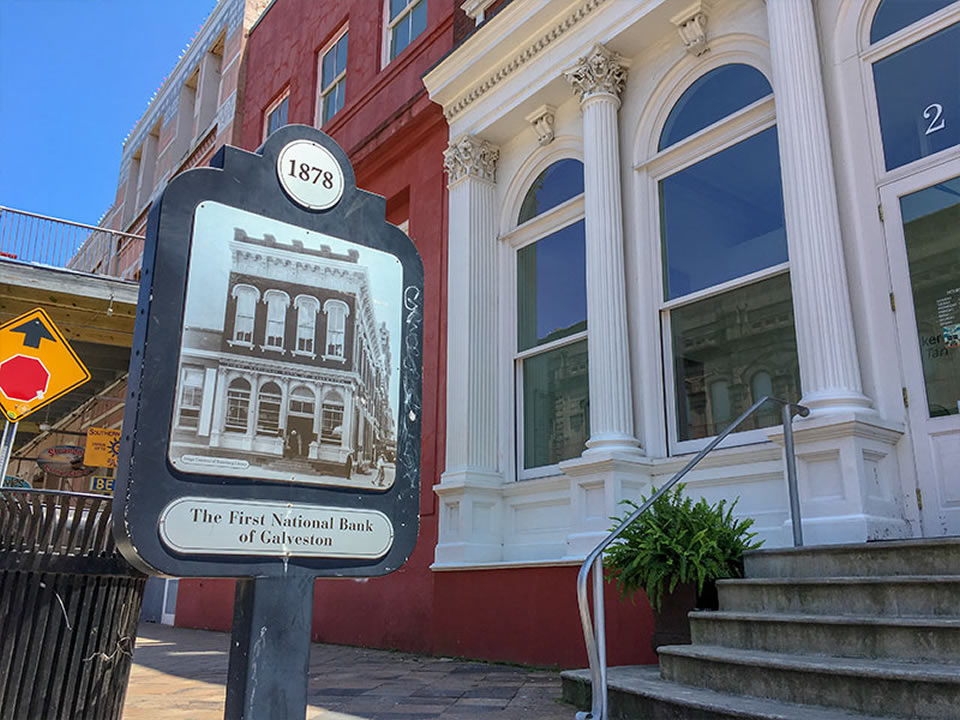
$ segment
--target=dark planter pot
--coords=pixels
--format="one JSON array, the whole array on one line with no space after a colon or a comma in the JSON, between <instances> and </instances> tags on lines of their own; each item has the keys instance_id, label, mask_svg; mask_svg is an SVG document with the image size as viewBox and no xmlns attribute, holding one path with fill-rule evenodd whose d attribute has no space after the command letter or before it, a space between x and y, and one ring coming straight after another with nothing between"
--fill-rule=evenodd
<instances>
[{"instance_id":1,"label":"dark planter pot","mask_svg":"<svg viewBox=\"0 0 960 720\"><path fill-rule=\"evenodd\" d=\"M688 613L694 609L718 610L718 597L715 582L709 581L704 584L702 591L698 596L695 583L689 583L677 586L672 593L664 593L661 599L660 612L654 612L654 630L651 640L651 647L654 652L663 645L691 644L691 637Z\"/></svg>"}]
</instances>

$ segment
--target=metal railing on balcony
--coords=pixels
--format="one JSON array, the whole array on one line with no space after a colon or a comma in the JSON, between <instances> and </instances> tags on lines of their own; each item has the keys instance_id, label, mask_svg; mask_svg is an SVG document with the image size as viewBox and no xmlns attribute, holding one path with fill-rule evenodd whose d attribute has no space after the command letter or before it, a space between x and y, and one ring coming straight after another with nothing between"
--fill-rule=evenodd
<instances>
[{"instance_id":1,"label":"metal railing on balcony","mask_svg":"<svg viewBox=\"0 0 960 720\"><path fill-rule=\"evenodd\" d=\"M74 270L128 280L138 280L145 237L106 228L83 224L0 206L0 260L13 260L33 264Z\"/></svg>"},{"instance_id":2,"label":"metal railing on balcony","mask_svg":"<svg viewBox=\"0 0 960 720\"><path fill-rule=\"evenodd\" d=\"M607 675L604 598L603 553L626 529L654 504L659 497L668 491L726 438L761 407L769 402L781 406L785 449L785 467L794 543L798 547L803 545L792 426L793 415L808 416L809 408L770 396L765 396L748 408L638 508L626 518L591 551L580 566L577 581L577 598L582 628L590 667L592 696L590 712L576 712L576 720L608 720ZM588 587L591 573L593 581L593 615L591 616Z\"/></svg>"}]
</instances>

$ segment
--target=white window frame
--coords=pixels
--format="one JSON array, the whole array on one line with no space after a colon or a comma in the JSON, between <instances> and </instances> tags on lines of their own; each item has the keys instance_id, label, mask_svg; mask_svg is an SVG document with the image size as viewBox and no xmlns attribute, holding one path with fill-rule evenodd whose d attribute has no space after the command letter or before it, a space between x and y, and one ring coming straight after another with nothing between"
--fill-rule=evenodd
<instances>
[{"instance_id":1,"label":"white window frame","mask_svg":"<svg viewBox=\"0 0 960 720\"><path fill-rule=\"evenodd\" d=\"M776 125L774 95L770 94L725 117L703 129L658 152L635 169L645 169L648 174L652 213L652 237L657 239L656 257L659 263L656 270L657 313L661 330L660 360L662 367L663 385L661 389L667 420L667 456L691 454L703 449L715 436L686 440L678 440L678 416L676 404L676 381L672 344L671 311L698 301L789 272L790 265L788 261L669 300L664 300L663 257L659 192L660 181L723 151ZM778 425L731 433L724 442L724 447L729 447L763 443L782 426ZM695 80L715 68L711 67L704 70ZM662 130L662 124L656 128L659 134Z\"/></svg>"},{"instance_id":2,"label":"white window frame","mask_svg":"<svg viewBox=\"0 0 960 720\"><path fill-rule=\"evenodd\" d=\"M296 356L303 356L316 359L316 321L320 308L320 301L315 297L301 294L294 299L294 307L297 312L297 331L292 354ZM300 342L303 338L302 331L306 326L303 322L303 318L306 313L309 318L310 335L309 339L311 343L309 349L300 349Z\"/></svg>"},{"instance_id":3,"label":"white window frame","mask_svg":"<svg viewBox=\"0 0 960 720\"><path fill-rule=\"evenodd\" d=\"M520 351L517 344L517 291L517 256L519 250L551 235L585 218L584 194L579 194L521 224L501 239L509 251L509 257L506 287L509 297L505 305L510 310L505 315L505 347L509 348L512 373L512 397L515 410L513 418L513 435L515 439L515 480L528 480L562 474L559 464L554 464L524 469L524 413L523 390L523 361L530 357L586 340L588 336L589 329ZM567 155L550 158L538 171L545 169L557 161L568 158L583 161L579 157ZM524 194L529 188L529 181L522 190ZM539 172L530 177L531 182Z\"/></svg>"},{"instance_id":4,"label":"white window frame","mask_svg":"<svg viewBox=\"0 0 960 720\"><path fill-rule=\"evenodd\" d=\"M340 82L344 81L344 94L345 92L345 80L347 71L346 66L325 88L323 84L323 57L349 32L349 23L346 23L320 51L317 56L317 100L315 110L315 127L319 128L323 126L323 108L324 100L329 93L333 91ZM347 61L349 65L349 41L348 39ZM330 121L337 117L335 112ZM344 98L344 108L346 103Z\"/></svg>"},{"instance_id":5,"label":"white window frame","mask_svg":"<svg viewBox=\"0 0 960 720\"><path fill-rule=\"evenodd\" d=\"M892 170L886 170L885 156L881 131L879 111L873 72L874 63L919 42L960 21L960 3L949 6L923 18L872 45L869 41L870 30L879 5L879 0L875 0L862 29L860 40L861 75L865 96L870 138L870 147L875 173L879 185L886 185L948 161L958 150L957 144L931 155L922 157Z\"/></svg>"},{"instance_id":6,"label":"white window frame","mask_svg":"<svg viewBox=\"0 0 960 720\"><path fill-rule=\"evenodd\" d=\"M408 17L413 12L413 8L420 2L428 2L428 0L407 0L407 7L402 11L391 22L390 15L390 0L383 0L383 25L384 29L383 38L382 63L383 69L387 66L408 47L414 43L415 38L411 37L406 46L392 57L392 32L393 28ZM427 27L429 27L429 16L428 14ZM426 33L426 26L423 32Z\"/></svg>"},{"instance_id":7,"label":"white window frame","mask_svg":"<svg viewBox=\"0 0 960 720\"><path fill-rule=\"evenodd\" d=\"M256 399L255 435L278 436L283 426L284 408L284 402L283 389L280 384L275 380L268 379L261 383L257 390ZM269 393L270 397L275 399L277 407L277 426L274 428L266 428L261 425L262 404L264 399L264 387L272 384L278 388L279 393Z\"/></svg>"},{"instance_id":8,"label":"white window frame","mask_svg":"<svg viewBox=\"0 0 960 720\"><path fill-rule=\"evenodd\" d=\"M205 389L205 369L203 365L195 364L183 364L180 373L180 379L177 390L177 403L176 428L196 433L199 429L202 412L203 396ZM185 381L186 377L188 371L198 371L200 376L199 386L190 386L199 389L200 397L199 403L196 406L183 404L183 395L187 385ZM196 419L197 425L184 424L182 416L182 412L184 408L197 411Z\"/></svg>"},{"instance_id":9,"label":"white window frame","mask_svg":"<svg viewBox=\"0 0 960 720\"><path fill-rule=\"evenodd\" d=\"M225 394L224 432L243 434L248 434L250 430L251 410L251 401L253 398L253 386L247 377L235 376L226 383ZM242 432L239 425L230 425L231 392L246 392L246 424ZM232 389L231 386L236 380L241 380L247 383L247 390Z\"/></svg>"},{"instance_id":10,"label":"white window frame","mask_svg":"<svg viewBox=\"0 0 960 720\"><path fill-rule=\"evenodd\" d=\"M250 348L254 347L256 324L256 307L260 300L260 291L255 287L245 283L237 283L231 290L231 295L236 301L236 303L233 326L233 336L228 339L228 345L233 346L238 346ZM241 294L251 294L253 304L252 325L250 329L250 341L237 339L238 326L240 318L241 300Z\"/></svg>"},{"instance_id":11,"label":"white window frame","mask_svg":"<svg viewBox=\"0 0 960 720\"><path fill-rule=\"evenodd\" d=\"M270 351L285 354L287 310L290 306L290 298L286 292L276 289L270 289L264 292L262 301L266 306L266 312L263 343L259 348L264 351ZM277 322L270 318L271 310L275 303L280 304L283 314L280 328L281 332L279 336L280 340L279 345L272 344L268 341L273 337L270 333L271 327L271 322Z\"/></svg>"},{"instance_id":12,"label":"white window frame","mask_svg":"<svg viewBox=\"0 0 960 720\"><path fill-rule=\"evenodd\" d=\"M324 360L334 360L340 362L346 362L346 341L347 319L350 314L350 307L346 302L340 299L330 298L323 303L323 311L326 317L325 340L322 356ZM342 309L342 330L332 331L335 332L342 332L343 337L341 343L342 353L338 355L329 354L328 350L330 346L331 332L331 320L333 316L330 311L335 308Z\"/></svg>"},{"instance_id":13,"label":"white window frame","mask_svg":"<svg viewBox=\"0 0 960 720\"><path fill-rule=\"evenodd\" d=\"M269 136L269 120L272 113L286 100L290 97L290 88L286 87L277 97L264 111L262 123L262 137L265 141ZM287 110L288 114L287 119L287 124L289 124L289 104Z\"/></svg>"}]
</instances>

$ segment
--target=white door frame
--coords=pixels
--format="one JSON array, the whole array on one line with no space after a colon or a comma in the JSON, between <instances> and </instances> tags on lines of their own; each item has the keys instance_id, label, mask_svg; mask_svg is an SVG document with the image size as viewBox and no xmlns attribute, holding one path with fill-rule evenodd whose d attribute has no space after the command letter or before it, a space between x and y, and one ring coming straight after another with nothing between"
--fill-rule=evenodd
<instances>
[{"instance_id":1,"label":"white door frame","mask_svg":"<svg viewBox=\"0 0 960 720\"><path fill-rule=\"evenodd\" d=\"M902 379L909 403L906 410L917 477L918 499L922 498L921 521L924 536L960 535L960 415L930 418L929 413L920 350L917 340L918 334L900 204L901 197L960 176L960 156L945 161L933 163L914 173L880 187L880 193L891 285L896 307L897 344L899 349ZM946 462L947 458L956 458L957 464Z\"/></svg>"},{"instance_id":2,"label":"white door frame","mask_svg":"<svg viewBox=\"0 0 960 720\"><path fill-rule=\"evenodd\" d=\"M179 579L175 578L163 578L164 583L163 588L160 618L161 623L167 625L174 625L175 619L176 598L178 589ZM173 612L168 612L168 600L172 600L173 608Z\"/></svg>"}]
</instances>

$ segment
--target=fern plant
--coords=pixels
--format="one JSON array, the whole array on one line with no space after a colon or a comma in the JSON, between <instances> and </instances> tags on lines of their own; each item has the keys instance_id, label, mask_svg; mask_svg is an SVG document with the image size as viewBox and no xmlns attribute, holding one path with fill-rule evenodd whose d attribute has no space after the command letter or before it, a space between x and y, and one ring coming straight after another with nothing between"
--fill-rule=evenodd
<instances>
[{"instance_id":1,"label":"fern plant","mask_svg":"<svg viewBox=\"0 0 960 720\"><path fill-rule=\"evenodd\" d=\"M759 548L763 541L753 541L757 533L749 532L753 519L737 519L733 515L737 500L729 504L724 499L711 506L703 497L696 503L682 492L686 485L678 484L675 488L663 494L647 511L631 524L605 552L604 564L608 581L614 581L622 598L632 597L638 590L644 590L655 611L659 612L664 592L671 593L680 584L695 583L699 595L707 582L730 577L743 577L743 552ZM639 506L635 502L623 500L627 509L620 518L614 517L615 527Z\"/></svg>"}]
</instances>

